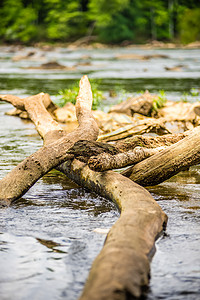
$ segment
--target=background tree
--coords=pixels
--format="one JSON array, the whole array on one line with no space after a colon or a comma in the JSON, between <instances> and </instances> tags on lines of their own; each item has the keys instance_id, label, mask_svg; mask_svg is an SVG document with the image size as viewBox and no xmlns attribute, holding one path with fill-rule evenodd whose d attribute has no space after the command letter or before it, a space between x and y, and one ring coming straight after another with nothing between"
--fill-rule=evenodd
<instances>
[{"instance_id":1,"label":"background tree","mask_svg":"<svg viewBox=\"0 0 200 300\"><path fill-rule=\"evenodd\" d=\"M46 26L47 34L48 39L53 40L58 40L65 41L69 38L75 39L86 34L87 29L86 16L81 6L85 7L85 2L77 0L44 0L44 3L46 11L46 16L44 20Z\"/></svg>"},{"instance_id":2,"label":"background tree","mask_svg":"<svg viewBox=\"0 0 200 300\"><path fill-rule=\"evenodd\" d=\"M183 43L191 42L200 39L199 19L200 11L200 0L144 0L126 0L122 1L118 0L22 0L1 0L0 5L0 16L1 20L0 35L0 41L5 42L15 42L28 43L40 41L48 41L53 42L57 41L66 42L72 41L85 36L96 35L99 42L114 43L120 43L126 40L135 43L143 43L152 40L170 41L179 40Z\"/></svg>"},{"instance_id":3,"label":"background tree","mask_svg":"<svg viewBox=\"0 0 200 300\"><path fill-rule=\"evenodd\" d=\"M37 12L35 8L31 5L24 5L23 0L14 1L16 0L5 0L1 3L0 12L1 25L0 28L0 37L7 41L15 42L16 41L20 41L25 43L30 41L36 37L37 33L37 27L35 23L37 19Z\"/></svg>"}]
</instances>

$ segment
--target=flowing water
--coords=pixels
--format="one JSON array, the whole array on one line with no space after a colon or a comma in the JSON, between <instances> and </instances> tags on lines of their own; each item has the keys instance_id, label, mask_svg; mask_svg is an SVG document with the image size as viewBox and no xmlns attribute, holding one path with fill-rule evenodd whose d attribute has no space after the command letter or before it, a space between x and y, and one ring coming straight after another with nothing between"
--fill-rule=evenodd
<instances>
[{"instance_id":1,"label":"flowing water","mask_svg":"<svg viewBox=\"0 0 200 300\"><path fill-rule=\"evenodd\" d=\"M108 229L113 225L119 216L118 211L114 204L105 199L78 187L67 179L64 175L56 171L52 171L41 179L20 199L7 209L0 210L0 300L7 300L13 299L20 300L66 299L71 300L77 299L82 290L92 262L102 248L106 235L98 233L98 229ZM84 74L88 74L107 95L110 89L124 90L126 94L148 89L153 93L163 89L167 92L167 97L171 100L178 100L183 93L189 93L192 88L200 88L200 50L175 49L169 50L144 50L136 48L102 49L90 50L84 49L74 50L58 48L51 51L37 50L33 48L23 48L18 51L11 47L0 47L0 94L8 93L23 97L43 91L51 94L52 99L56 99L57 90L67 88ZM182 172L169 180L149 190L169 217L166 233L156 243L157 250L151 265L151 278L147 300L162 299L173 300L200 299L200 228L199 224L200 214L200 165L192 167L189 171ZM10 104L0 103L0 179L24 158L40 148L42 143L32 123L20 119L16 117L6 116L5 112L12 108ZM55 60L64 66L73 67L73 70L47 70L30 69L26 67L36 67L45 62ZM120 54L154 55L156 54L168 56L148 59L149 60L115 59ZM35 50L35 54L21 60L16 59L18 54L23 56ZM116 100L109 98L102 104L105 108ZM187 95L188 101L195 101L199 98ZM166 70L166 67L171 68L177 67L174 71Z\"/></svg>"}]
</instances>

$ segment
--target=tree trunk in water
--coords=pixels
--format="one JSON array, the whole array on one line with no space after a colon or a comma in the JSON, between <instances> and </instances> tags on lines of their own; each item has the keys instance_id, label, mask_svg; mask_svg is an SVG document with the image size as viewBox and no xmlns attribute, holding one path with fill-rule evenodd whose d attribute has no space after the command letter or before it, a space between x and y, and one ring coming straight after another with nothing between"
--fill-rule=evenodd
<instances>
[{"instance_id":1,"label":"tree trunk in water","mask_svg":"<svg viewBox=\"0 0 200 300\"><path fill-rule=\"evenodd\" d=\"M77 160L71 162L66 162L59 166L59 170L66 174L71 179L76 183L92 190L116 203L121 213L120 218L111 229L106 239L103 249L93 263L87 282L80 300L125 300L129 296L137 298L141 296L143 292L143 288L147 286L149 281L150 263L152 257L155 251L155 241L166 225L167 221L167 217L160 207L152 197L148 191L118 173L112 171L100 172L91 171L88 166Z\"/></svg>"},{"instance_id":2,"label":"tree trunk in water","mask_svg":"<svg viewBox=\"0 0 200 300\"><path fill-rule=\"evenodd\" d=\"M175 175L179 172L184 170L193 165L200 163L200 127L196 127L198 128L193 129L188 136L176 143L170 146L166 149L150 157L143 161L128 169L121 174L128 177L135 182L143 186L149 186L158 184L166 180Z\"/></svg>"}]
</instances>

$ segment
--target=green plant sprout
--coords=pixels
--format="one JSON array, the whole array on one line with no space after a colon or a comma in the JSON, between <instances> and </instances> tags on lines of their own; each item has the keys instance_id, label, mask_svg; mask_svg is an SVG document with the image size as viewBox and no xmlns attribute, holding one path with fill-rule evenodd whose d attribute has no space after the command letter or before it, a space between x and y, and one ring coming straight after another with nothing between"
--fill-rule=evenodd
<instances>
[{"instance_id":1,"label":"green plant sprout","mask_svg":"<svg viewBox=\"0 0 200 300\"><path fill-rule=\"evenodd\" d=\"M191 88L190 93L193 97L199 96L200 95L200 91L199 90L195 88Z\"/></svg>"},{"instance_id":2,"label":"green plant sprout","mask_svg":"<svg viewBox=\"0 0 200 300\"><path fill-rule=\"evenodd\" d=\"M78 96L79 88L78 83L70 88L61 90L59 90L57 96L58 96L56 101L55 101L58 106L62 107L68 102L72 102L70 103L75 104L76 102L76 97ZM93 110L96 110L99 106L102 100L104 99L103 92L97 89L97 85L94 83L92 83L93 102L92 107Z\"/></svg>"},{"instance_id":3,"label":"green plant sprout","mask_svg":"<svg viewBox=\"0 0 200 300\"><path fill-rule=\"evenodd\" d=\"M158 97L157 97L153 100L152 107L152 112L155 111L153 112L157 112L159 108L162 108L166 102L167 100L166 95L164 91L165 90L160 90L159 93Z\"/></svg>"},{"instance_id":4,"label":"green plant sprout","mask_svg":"<svg viewBox=\"0 0 200 300\"><path fill-rule=\"evenodd\" d=\"M186 92L184 92L180 99L181 101L182 102L186 102L184 103L188 102L188 98L189 94Z\"/></svg>"}]
</instances>

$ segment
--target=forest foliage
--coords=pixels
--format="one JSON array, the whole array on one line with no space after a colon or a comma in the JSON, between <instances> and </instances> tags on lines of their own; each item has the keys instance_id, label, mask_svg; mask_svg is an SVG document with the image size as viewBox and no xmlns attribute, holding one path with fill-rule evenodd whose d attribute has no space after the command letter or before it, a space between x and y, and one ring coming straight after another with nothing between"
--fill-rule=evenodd
<instances>
[{"instance_id":1,"label":"forest foliage","mask_svg":"<svg viewBox=\"0 0 200 300\"><path fill-rule=\"evenodd\" d=\"M28 44L42 41L49 42L71 42L83 37L88 37L95 36L97 41L107 43L121 43L124 41L129 41L133 43L144 43L150 40L172 41L179 41L183 43L189 43L200 39L200 0L194 0L110 0L17 0L1 0L0 5L0 17L1 21L0 32L0 39L1 43L23 43Z\"/></svg>"}]
</instances>

